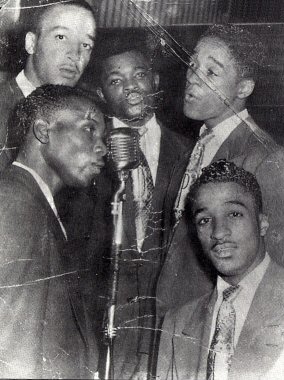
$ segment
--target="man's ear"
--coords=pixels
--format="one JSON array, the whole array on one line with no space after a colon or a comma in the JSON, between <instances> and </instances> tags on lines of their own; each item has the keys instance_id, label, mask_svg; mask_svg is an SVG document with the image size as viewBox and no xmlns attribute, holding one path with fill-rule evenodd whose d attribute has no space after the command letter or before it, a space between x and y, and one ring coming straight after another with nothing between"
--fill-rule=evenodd
<instances>
[{"instance_id":1,"label":"man's ear","mask_svg":"<svg viewBox=\"0 0 284 380\"><path fill-rule=\"evenodd\" d=\"M37 38L36 34L32 32L28 32L25 37L25 49L29 55L31 55L35 53L35 48L37 40Z\"/></svg>"},{"instance_id":2,"label":"man's ear","mask_svg":"<svg viewBox=\"0 0 284 380\"><path fill-rule=\"evenodd\" d=\"M242 79L241 79L238 85L238 96L240 99L244 99L248 97L252 94L253 91L255 86L255 82L253 79L249 78L244 78Z\"/></svg>"},{"instance_id":3,"label":"man's ear","mask_svg":"<svg viewBox=\"0 0 284 380\"><path fill-rule=\"evenodd\" d=\"M42 119L36 119L33 125L33 131L34 135L38 141L39 141L43 144L47 144L49 141L49 123L46 121Z\"/></svg>"},{"instance_id":4,"label":"man's ear","mask_svg":"<svg viewBox=\"0 0 284 380\"><path fill-rule=\"evenodd\" d=\"M101 87L97 87L96 92L100 99L105 103L106 103L106 100L104 95L102 91L102 88Z\"/></svg>"},{"instance_id":5,"label":"man's ear","mask_svg":"<svg viewBox=\"0 0 284 380\"><path fill-rule=\"evenodd\" d=\"M260 213L259 216L260 230L260 234L261 236L265 236L268 228L269 228L269 224L267 215L266 215L262 213Z\"/></svg>"}]
</instances>

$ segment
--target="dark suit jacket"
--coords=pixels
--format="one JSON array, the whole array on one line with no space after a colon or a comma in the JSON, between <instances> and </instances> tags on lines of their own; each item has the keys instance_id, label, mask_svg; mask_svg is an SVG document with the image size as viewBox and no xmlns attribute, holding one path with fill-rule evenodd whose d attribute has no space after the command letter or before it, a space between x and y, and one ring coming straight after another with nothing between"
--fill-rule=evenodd
<instances>
[{"instance_id":1,"label":"dark suit jacket","mask_svg":"<svg viewBox=\"0 0 284 380\"><path fill-rule=\"evenodd\" d=\"M187 150L186 144L187 140L161 125L161 139L159 160L156 181L152 202L153 215L148 224L146 235L142 249L142 255L137 251L134 208L129 180L126 186L126 201L123 206L124 210L123 220L124 224L124 232L120 262L119 284L117 300L116 325L121 327L115 340L115 349L114 354L116 378L129 378L138 362L139 353L149 354L152 336L151 328L155 326L155 303L154 298L156 281L163 260L162 253L162 245L163 211L164 199L174 165ZM99 217L97 221L98 230L94 229L94 235L99 240L104 236L111 242L112 233L111 228L111 216L108 212L109 218L104 229L108 232L102 232ZM106 178L101 178L98 184L98 196L105 196L107 189L118 185L116 180L114 186L105 182ZM110 200L97 200L97 206L101 207L106 202L105 208L110 208ZM101 214L102 220L107 215L100 210L96 215ZM111 183L116 173L109 173ZM103 247L101 251L109 255ZM104 180L103 185L99 184Z\"/></svg>"},{"instance_id":2,"label":"dark suit jacket","mask_svg":"<svg viewBox=\"0 0 284 380\"><path fill-rule=\"evenodd\" d=\"M0 174L0 255L1 259L0 274L0 298L1 302L0 315L1 332L0 337L0 378L91 378L97 366L98 355L89 320L77 286L79 273L68 253L64 252L65 239L59 224L51 208L36 182L28 171L12 166Z\"/></svg>"},{"instance_id":3,"label":"dark suit jacket","mask_svg":"<svg viewBox=\"0 0 284 380\"><path fill-rule=\"evenodd\" d=\"M17 149L11 149L16 145L14 144L17 139L17 131L13 130L13 126L11 125L8 131L8 122L11 112L14 108L17 102L25 97L17 84L15 78L14 78L9 81L0 84L0 147L1 151L0 156L0 172L12 161L12 157L15 157ZM8 147L8 150L3 150L2 151L3 147ZM17 147L18 149L19 144L18 142Z\"/></svg>"},{"instance_id":4,"label":"dark suit jacket","mask_svg":"<svg viewBox=\"0 0 284 380\"><path fill-rule=\"evenodd\" d=\"M271 368L279 356L284 347L283 333L284 327L284 269L272 261L257 289L242 330L235 350L229 375L229 380L236 380L243 379L256 380ZM210 345L209 341L214 307L217 297L217 290L188 304L177 310L172 310L167 313L163 325L158 360L157 379L165 380L176 379L204 380L206 376L207 359Z\"/></svg>"},{"instance_id":5,"label":"dark suit jacket","mask_svg":"<svg viewBox=\"0 0 284 380\"><path fill-rule=\"evenodd\" d=\"M169 308L176 307L204 294L213 288L216 277L214 271L207 262L201 251L197 241L193 239L189 231L189 223L184 216L175 231L173 231L173 209L176 195L184 172L188 163L191 154L187 154L182 161L176 164L165 201L165 227L167 244L166 257L157 285L157 307L159 315L163 316ZM268 216L270 225L266 238L267 245L273 258L280 264L284 264L284 221L283 217L284 209L284 157L283 150L273 140L257 127L251 118L247 119L253 124L254 131L244 123L240 124L230 135L221 146L212 161L216 161L222 158L229 160L251 172L256 176L262 191L264 211Z\"/></svg>"}]
</instances>

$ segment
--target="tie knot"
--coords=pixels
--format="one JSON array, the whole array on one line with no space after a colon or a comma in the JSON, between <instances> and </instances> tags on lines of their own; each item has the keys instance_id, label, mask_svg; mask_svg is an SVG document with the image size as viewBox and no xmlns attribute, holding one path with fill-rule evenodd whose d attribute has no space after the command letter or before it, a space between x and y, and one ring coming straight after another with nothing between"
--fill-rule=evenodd
<instances>
[{"instance_id":1,"label":"tie knot","mask_svg":"<svg viewBox=\"0 0 284 380\"><path fill-rule=\"evenodd\" d=\"M230 301L235 297L236 297L240 289L240 286L238 285L236 286L231 286L223 291L223 301Z\"/></svg>"}]
</instances>

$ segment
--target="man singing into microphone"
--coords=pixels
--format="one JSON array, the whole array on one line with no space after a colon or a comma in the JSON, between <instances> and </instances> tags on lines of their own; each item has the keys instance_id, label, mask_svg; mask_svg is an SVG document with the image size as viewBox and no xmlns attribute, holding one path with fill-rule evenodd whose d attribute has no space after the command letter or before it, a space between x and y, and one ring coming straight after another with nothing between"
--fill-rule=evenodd
<instances>
[{"instance_id":1,"label":"man singing into microphone","mask_svg":"<svg viewBox=\"0 0 284 380\"><path fill-rule=\"evenodd\" d=\"M107 107L107 113L110 118L110 128L119 128L123 127L132 128L140 133L141 161L137 169L132 170L126 185L126 199L123 220L124 225L122 250L120 264L118 299L116 313L116 325L119 331L115 340L114 361L114 377L121 379L131 378L135 374L134 378L144 379L147 375L148 358L151 350L152 329L155 325L155 318L154 297L156 280L162 263L161 248L161 241L163 222L163 203L171 172L180 155L187 150L180 137L163 126L157 119L155 113L156 101L161 95L158 90L159 76L151 67L149 52L136 41L131 41L127 35L124 40L116 38L109 39L103 47L100 77L100 84L97 91L100 97Z\"/></svg>"}]
</instances>

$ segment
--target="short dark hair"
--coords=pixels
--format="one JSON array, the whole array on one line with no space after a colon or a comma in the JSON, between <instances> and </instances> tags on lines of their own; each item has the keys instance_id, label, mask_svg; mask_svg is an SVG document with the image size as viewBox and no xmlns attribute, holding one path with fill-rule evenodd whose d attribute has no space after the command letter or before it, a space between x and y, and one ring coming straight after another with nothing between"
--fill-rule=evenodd
<instances>
[{"instance_id":1,"label":"short dark hair","mask_svg":"<svg viewBox=\"0 0 284 380\"><path fill-rule=\"evenodd\" d=\"M92 8L87 1L83 0L68 0L61 2L54 0L45 0L40 2L40 5L34 7L33 12L29 14L30 18L28 21L28 26L26 31L31 31L38 34L40 33L41 24L44 17L47 12L52 8L56 6L75 6L86 10L90 12L93 16L96 21L96 9Z\"/></svg>"},{"instance_id":2,"label":"short dark hair","mask_svg":"<svg viewBox=\"0 0 284 380\"><path fill-rule=\"evenodd\" d=\"M8 147L10 148L15 146L18 147L22 143L30 128L38 117L49 118L57 110L70 108L71 100L75 98L85 99L95 104L91 95L85 91L78 88L61 85L55 85L47 84L37 88L28 96L17 103L10 116L8 124Z\"/></svg>"},{"instance_id":3,"label":"short dark hair","mask_svg":"<svg viewBox=\"0 0 284 380\"><path fill-rule=\"evenodd\" d=\"M257 181L255 176L251 173L236 165L235 164L224 159L222 159L217 161L202 169L202 172L200 176L197 180L192 186L188 195L186 205L186 211L191 217L192 215L191 211L192 203L196 198L196 195L201 186L210 183L235 183L242 187L245 191L251 194L254 200L256 208L258 212L262 212L262 196L260 187Z\"/></svg>"},{"instance_id":4,"label":"short dark hair","mask_svg":"<svg viewBox=\"0 0 284 380\"><path fill-rule=\"evenodd\" d=\"M102 75L105 61L109 58L118 55L122 54L127 52L134 51L142 55L145 60L149 63L149 66L155 70L155 46L153 46L152 38L149 33L134 30L130 30L129 33L120 34L118 35L115 34L105 35L103 41L98 41L95 50L95 55L96 59L94 64L95 80L97 85L100 86L101 84Z\"/></svg>"},{"instance_id":5,"label":"short dark hair","mask_svg":"<svg viewBox=\"0 0 284 380\"><path fill-rule=\"evenodd\" d=\"M266 46L260 41L258 37L245 28L230 24L224 25L217 25L217 24L209 27L201 37L200 39L208 37L217 38L225 43L236 62L238 66L240 76L244 78L251 78L255 80L257 79L260 69L266 65Z\"/></svg>"}]
</instances>

